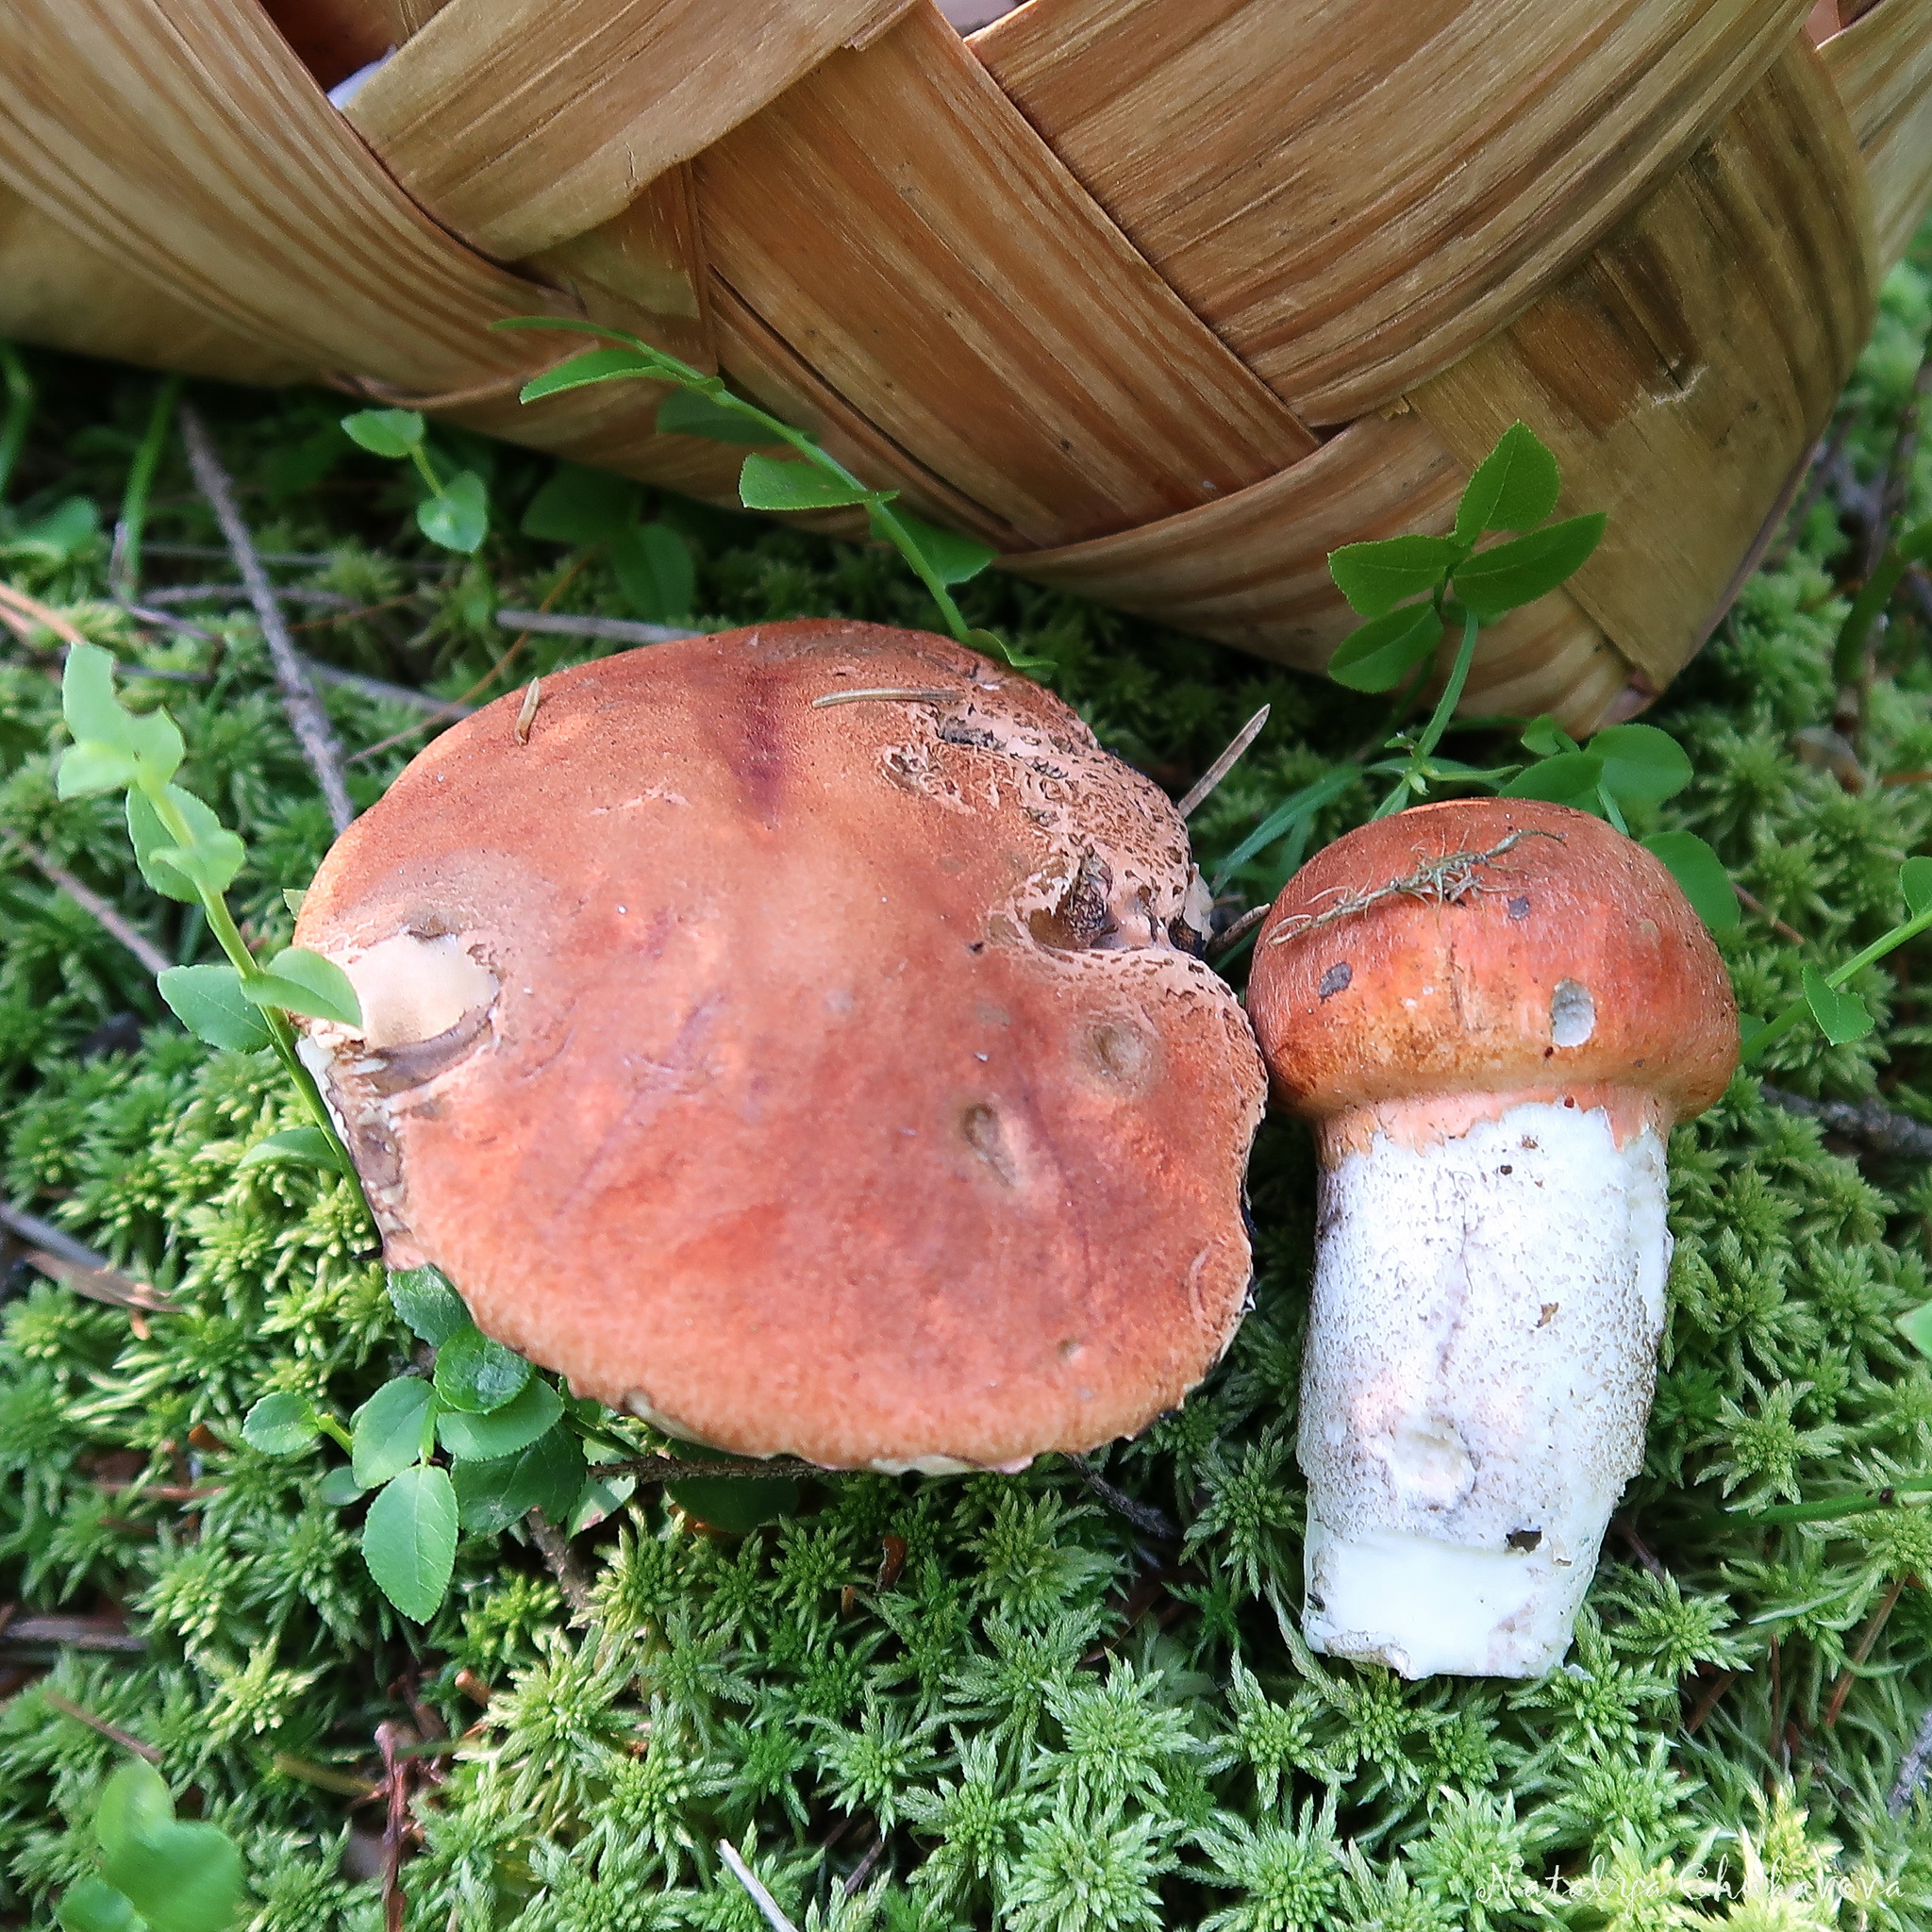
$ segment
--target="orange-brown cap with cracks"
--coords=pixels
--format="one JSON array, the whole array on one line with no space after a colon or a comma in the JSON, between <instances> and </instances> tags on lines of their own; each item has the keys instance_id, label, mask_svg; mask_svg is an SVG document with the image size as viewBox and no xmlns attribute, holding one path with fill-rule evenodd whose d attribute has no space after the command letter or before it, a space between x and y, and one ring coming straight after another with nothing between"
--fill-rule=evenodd
<instances>
[{"instance_id":1,"label":"orange-brown cap with cracks","mask_svg":"<svg viewBox=\"0 0 1932 1932\"><path fill-rule=\"evenodd\" d=\"M1225 1348L1250 1282L1240 1186L1264 1089L1252 1034L1228 991L1185 943L1201 909L1180 820L1155 786L1106 754L1069 708L1022 676L940 638L858 625L809 622L666 643L547 677L525 744L507 698L439 738L332 850L304 905L297 939L344 964L363 994L366 1033L309 1027L395 1264L443 1267L484 1328L597 1397L717 1447L851 1466L941 1459L995 1467L1128 1434L1176 1404Z\"/></svg>"},{"instance_id":2,"label":"orange-brown cap with cracks","mask_svg":"<svg viewBox=\"0 0 1932 1932\"><path fill-rule=\"evenodd\" d=\"M1248 1007L1282 1104L1315 1120L1423 1096L1589 1094L1639 1089L1666 1124L1707 1108L1724 1091L1739 1057L1738 1013L1724 968L1704 925L1663 864L1641 846L1587 812L1531 800L1478 799L1415 808L1362 826L1323 850L1289 881L1262 927L1248 985Z\"/></svg>"}]
</instances>

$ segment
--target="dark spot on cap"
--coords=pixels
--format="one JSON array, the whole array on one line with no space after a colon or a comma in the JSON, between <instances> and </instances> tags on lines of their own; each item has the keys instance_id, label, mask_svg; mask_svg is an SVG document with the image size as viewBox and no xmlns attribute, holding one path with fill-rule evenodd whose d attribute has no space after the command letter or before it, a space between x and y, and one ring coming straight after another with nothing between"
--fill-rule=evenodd
<instances>
[{"instance_id":1,"label":"dark spot on cap","mask_svg":"<svg viewBox=\"0 0 1932 1932\"><path fill-rule=\"evenodd\" d=\"M1320 998L1324 1001L1329 997L1346 989L1352 981L1352 965L1345 960L1337 962L1329 967L1324 974L1318 989Z\"/></svg>"},{"instance_id":2,"label":"dark spot on cap","mask_svg":"<svg viewBox=\"0 0 1932 1932\"><path fill-rule=\"evenodd\" d=\"M1539 1321L1536 1326L1540 1328L1547 1324L1558 1311L1559 1304L1553 1302L1541 1305Z\"/></svg>"},{"instance_id":3,"label":"dark spot on cap","mask_svg":"<svg viewBox=\"0 0 1932 1932\"><path fill-rule=\"evenodd\" d=\"M1540 1545L1543 1536L1541 1529L1517 1529L1507 1534L1506 1541L1510 1549L1522 1553L1534 1552Z\"/></svg>"},{"instance_id":4,"label":"dark spot on cap","mask_svg":"<svg viewBox=\"0 0 1932 1932\"><path fill-rule=\"evenodd\" d=\"M1526 918L1530 909L1530 898L1526 895L1512 896L1507 903L1507 916L1512 920L1521 920Z\"/></svg>"},{"instance_id":5,"label":"dark spot on cap","mask_svg":"<svg viewBox=\"0 0 1932 1932\"><path fill-rule=\"evenodd\" d=\"M1507 1175L1513 1174L1513 1167L1509 1164L1503 1164L1498 1168L1501 1174Z\"/></svg>"}]
</instances>

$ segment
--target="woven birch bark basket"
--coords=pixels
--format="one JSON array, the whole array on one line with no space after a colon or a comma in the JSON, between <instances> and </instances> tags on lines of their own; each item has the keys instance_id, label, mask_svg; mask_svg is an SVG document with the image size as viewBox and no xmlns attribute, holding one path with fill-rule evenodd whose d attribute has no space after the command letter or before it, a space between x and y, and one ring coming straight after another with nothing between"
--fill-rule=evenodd
<instances>
[{"instance_id":1,"label":"woven birch bark basket","mask_svg":"<svg viewBox=\"0 0 1932 1932\"><path fill-rule=\"evenodd\" d=\"M815 433L860 475L999 548L1005 568L1310 669L1351 626L1324 562L1342 541L1447 526L1468 470L1519 416L1559 455L1567 511L1609 510L1608 536L1567 588L1483 635L1468 708L1556 715L1577 731L1639 710L1697 650L1773 525L1872 324L1875 288L1932 195L1932 0L1033 0L974 32L970 0L7 0L0 7L0 333L75 350L255 382L319 380L699 496L731 502L741 451L654 429L659 390L609 384L524 408L516 390L582 339L490 330L504 316L587 316L638 332Z\"/></svg>"}]
</instances>

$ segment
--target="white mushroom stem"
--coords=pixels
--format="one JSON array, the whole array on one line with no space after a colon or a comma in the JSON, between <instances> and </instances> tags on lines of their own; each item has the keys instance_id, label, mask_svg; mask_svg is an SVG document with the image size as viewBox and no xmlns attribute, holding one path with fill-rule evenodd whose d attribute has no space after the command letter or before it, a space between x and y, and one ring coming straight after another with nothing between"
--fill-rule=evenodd
<instances>
[{"instance_id":1,"label":"white mushroom stem","mask_svg":"<svg viewBox=\"0 0 1932 1932\"><path fill-rule=\"evenodd\" d=\"M1666 1227L1665 1123L1638 1094L1614 1092L1601 1105L1467 1096L1461 1105L1410 1101L1360 1109L1325 1124L1319 1244L1303 1379L1299 1458L1309 1483L1304 1629L1314 1649L1391 1666L1401 1674L1541 1675L1562 1660L1614 1504L1641 1459L1672 1243Z\"/></svg>"}]
</instances>

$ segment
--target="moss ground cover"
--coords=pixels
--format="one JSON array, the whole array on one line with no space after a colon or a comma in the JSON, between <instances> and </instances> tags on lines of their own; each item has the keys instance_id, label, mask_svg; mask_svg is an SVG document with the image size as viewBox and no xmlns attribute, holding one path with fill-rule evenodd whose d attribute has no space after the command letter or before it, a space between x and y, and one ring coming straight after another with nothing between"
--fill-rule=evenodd
<instances>
[{"instance_id":1,"label":"moss ground cover","mask_svg":"<svg viewBox=\"0 0 1932 1932\"><path fill-rule=\"evenodd\" d=\"M104 896L173 960L212 957L197 915L143 887L112 800L57 801L58 662L42 635L0 666L0 1187L167 1295L177 1312L130 1317L13 1266L0 1308L0 1601L19 1606L0 1642L0 1920L36 1924L93 1859L87 1821L128 1736L152 1749L183 1805L238 1840L260 1932L402 1924L426 1932L756 1928L759 1908L717 1851L728 1840L798 1926L1439 1932L1536 1926L1919 1927L1932 1921L1932 1800L1894 1789L1932 1697L1932 1506L1763 1527L1734 1513L1932 1470L1932 1374L1894 1324L1931 1295L1932 1182L1922 1163L1845 1150L1760 1091L1865 1098L1932 1122L1931 952L1910 946L1857 981L1881 1025L1838 1048L1800 1028L1674 1143L1672 1312L1646 1469L1624 1500L1570 1663L1539 1684L1400 1681L1307 1655L1296 1640L1302 1503L1292 1447L1299 1326L1310 1251L1312 1156L1299 1127L1270 1123L1252 1173L1260 1259L1255 1313L1196 1399L1094 1471L1174 1526L1158 1536L1055 1457L1018 1478L830 1477L803 1485L791 1513L742 1536L700 1529L650 1488L613 1487L608 1513L548 1556L525 1525L461 1541L452 1595L426 1627L398 1618L364 1571L333 1451L271 1459L242 1442L241 1419L263 1393L297 1391L344 1416L418 1350L389 1301L358 1208L337 1176L241 1157L301 1117L271 1058L214 1053L180 1034L135 958L23 852L28 846ZM1697 782L1632 830L1693 829L1713 842L1757 907L1722 942L1745 1010L1765 1015L1894 921L1897 869L1931 828L1932 620L1901 599L1872 694L1864 766L1909 781L1852 789L1820 751L1851 548L1840 504L1883 472L1932 319L1932 276L1900 271L1850 395L1838 495L1823 494L1657 716L1691 753ZM440 431L441 468L488 476L497 528L472 560L435 552L415 532L411 475L358 453L326 397L203 397L262 548L311 600L299 641L338 668L456 697L511 642L496 607L638 613L612 557L518 534L548 463ZM254 621L219 594L167 605L188 631L140 626L107 600L109 552L84 506L113 514L154 400L152 379L41 359L43 402L8 490L0 567L134 667L187 734L186 782L244 833L256 858L233 895L252 939L273 950L329 837L327 817L282 714ZM1016 640L1111 746L1179 791L1264 700L1271 726L1194 822L1209 871L1274 806L1376 730L1377 703L1020 586L982 579L960 594L969 617ZM920 625L931 610L895 559L670 501L646 507L690 555L701 623L832 613ZM155 477L146 588L229 582L212 525L174 450ZM327 702L364 806L423 740L419 708L338 685ZM539 635L487 695L608 645ZM1273 894L1284 858L1263 850L1235 876L1245 901ZM1361 782L1327 808L1329 837L1374 808ZM1932 512L1932 457L1920 461L1909 514ZM648 1451L649 1431L613 1422L621 1447Z\"/></svg>"}]
</instances>

